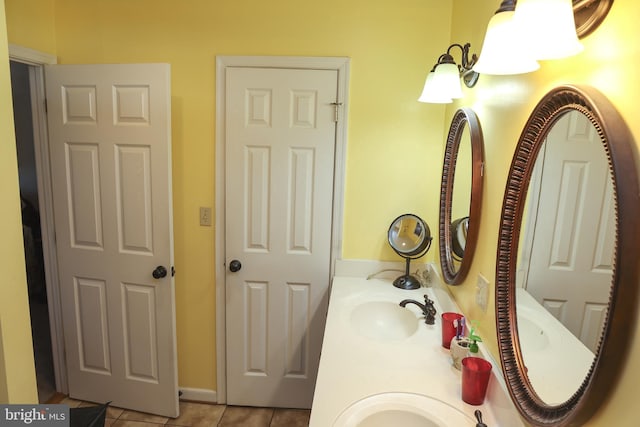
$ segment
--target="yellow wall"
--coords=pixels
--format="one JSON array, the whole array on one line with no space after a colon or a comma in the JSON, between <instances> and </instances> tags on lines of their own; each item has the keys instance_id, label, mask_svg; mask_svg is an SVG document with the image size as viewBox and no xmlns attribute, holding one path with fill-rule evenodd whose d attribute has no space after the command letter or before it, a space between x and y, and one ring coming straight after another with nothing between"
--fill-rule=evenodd
<instances>
[{"instance_id":1,"label":"yellow wall","mask_svg":"<svg viewBox=\"0 0 640 427\"><path fill-rule=\"evenodd\" d=\"M0 64L0 237L0 271L2 271L2 283L0 287L0 403L37 403L34 365L31 336L23 246L16 153L11 95L11 86L8 62L3 60ZM0 0L0 56L8 58L8 50L5 25L4 0Z\"/></svg>"},{"instance_id":2,"label":"yellow wall","mask_svg":"<svg viewBox=\"0 0 640 427\"><path fill-rule=\"evenodd\" d=\"M55 54L55 32L53 16L55 0L31 0L11 1L5 1L9 43L18 44L44 53Z\"/></svg>"},{"instance_id":3,"label":"yellow wall","mask_svg":"<svg viewBox=\"0 0 640 427\"><path fill-rule=\"evenodd\" d=\"M433 232L437 229L440 167L445 126L443 106L416 103L427 72L449 41L452 0L401 0L391 3L385 0L332 0L301 3L295 0L220 2L205 0L135 0L88 1L84 0L6 0L9 42L55 54L61 63L169 62L172 69L172 113L174 214L179 381L182 386L216 390L214 247L215 229L198 225L198 207L214 205L215 172L215 55L271 55L346 56L351 58L351 72L343 248L343 258L401 260L386 244L386 232L393 218L409 211L426 218ZM434 249L426 257L433 259Z\"/></svg>"},{"instance_id":4,"label":"yellow wall","mask_svg":"<svg viewBox=\"0 0 640 427\"><path fill-rule=\"evenodd\" d=\"M591 35L582 40L585 50L577 56L559 61L543 62L540 70L532 74L504 77L482 75L475 88L467 90L465 98L447 109L448 117L460 106L470 106L477 112L483 129L486 159L482 221L478 246L469 276L463 285L452 290L460 306L469 317L481 320L483 335L496 357L495 319L492 301L486 314L476 309L474 303L477 274L482 273L494 286L495 280L496 248L502 199L512 155L524 123L540 98L552 88L561 84L586 84L597 88L609 98L621 113L633 133L636 143L640 145L640 108L637 103L640 85L633 66L640 63L640 46L635 41L639 37L636 17L640 16L640 3L630 0L615 1L604 23ZM628 334L633 343L622 378L615 392L588 425L593 426L636 425L636 415L631 409L635 403L638 376L640 372L640 331L637 324L629 327ZM453 5L452 42L470 41L478 54L484 35L487 22L499 5L499 1L481 2L474 0L456 0Z\"/></svg>"}]
</instances>

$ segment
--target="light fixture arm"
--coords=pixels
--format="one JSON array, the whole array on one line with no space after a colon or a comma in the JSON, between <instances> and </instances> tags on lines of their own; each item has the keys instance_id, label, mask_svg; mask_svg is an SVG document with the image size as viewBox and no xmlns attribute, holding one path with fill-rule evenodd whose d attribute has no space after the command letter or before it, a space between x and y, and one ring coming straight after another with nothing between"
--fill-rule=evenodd
<instances>
[{"instance_id":1,"label":"light fixture arm","mask_svg":"<svg viewBox=\"0 0 640 427\"><path fill-rule=\"evenodd\" d=\"M447 55L450 56L450 52L453 47L459 47L462 53L461 58L461 64L458 66L461 72L467 71L471 69L477 60L477 54L472 54L471 60L469 60L470 44L471 43L467 43L463 46L457 43L451 45L447 50Z\"/></svg>"},{"instance_id":2,"label":"light fixture arm","mask_svg":"<svg viewBox=\"0 0 640 427\"><path fill-rule=\"evenodd\" d=\"M592 5L598 1L595 0L573 0L573 7L574 11L578 11L594 6Z\"/></svg>"},{"instance_id":3,"label":"light fixture arm","mask_svg":"<svg viewBox=\"0 0 640 427\"><path fill-rule=\"evenodd\" d=\"M466 86L470 88L474 86L479 78L479 74L473 71L472 69L478 59L476 54L472 54L470 59L469 57L470 51L470 43L462 45L456 43L449 46L446 53L440 56L438 60L438 64L443 63L450 63L457 65L460 74ZM459 48L461 51L461 60L460 64L456 64L450 51L455 47Z\"/></svg>"},{"instance_id":4,"label":"light fixture arm","mask_svg":"<svg viewBox=\"0 0 640 427\"><path fill-rule=\"evenodd\" d=\"M513 12L514 11L516 6L517 0L503 0L500 5L498 9L495 13L505 12L509 11Z\"/></svg>"}]
</instances>

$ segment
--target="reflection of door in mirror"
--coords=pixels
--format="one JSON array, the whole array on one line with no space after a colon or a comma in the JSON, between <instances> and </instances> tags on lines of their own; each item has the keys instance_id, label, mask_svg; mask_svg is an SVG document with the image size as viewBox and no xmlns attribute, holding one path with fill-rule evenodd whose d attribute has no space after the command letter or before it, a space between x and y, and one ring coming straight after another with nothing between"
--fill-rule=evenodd
<instances>
[{"instance_id":1,"label":"reflection of door in mirror","mask_svg":"<svg viewBox=\"0 0 640 427\"><path fill-rule=\"evenodd\" d=\"M615 218L612 181L605 151L596 130L583 114L574 111L561 117L550 131L537 159L529 190L524 220L525 228L520 252L517 282L592 351L596 351L606 314L612 278L612 267L615 238Z\"/></svg>"},{"instance_id":2,"label":"reflection of door in mirror","mask_svg":"<svg viewBox=\"0 0 640 427\"><path fill-rule=\"evenodd\" d=\"M462 256L464 252L464 246L466 242L466 231L468 228L468 220L470 213L470 207L472 180L472 147L468 125L463 125L459 146L455 163L451 213L452 226L451 235L453 242L451 242L453 251L452 257L455 272L459 270Z\"/></svg>"}]
</instances>

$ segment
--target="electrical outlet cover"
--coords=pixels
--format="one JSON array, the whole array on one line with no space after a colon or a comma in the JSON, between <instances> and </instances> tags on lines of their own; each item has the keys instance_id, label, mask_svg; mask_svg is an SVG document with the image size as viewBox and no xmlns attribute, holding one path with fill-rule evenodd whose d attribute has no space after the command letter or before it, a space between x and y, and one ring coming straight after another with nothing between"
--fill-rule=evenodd
<instances>
[{"instance_id":1,"label":"electrical outlet cover","mask_svg":"<svg viewBox=\"0 0 640 427\"><path fill-rule=\"evenodd\" d=\"M212 224L212 211L210 207L200 207L200 225L203 226L211 226Z\"/></svg>"}]
</instances>

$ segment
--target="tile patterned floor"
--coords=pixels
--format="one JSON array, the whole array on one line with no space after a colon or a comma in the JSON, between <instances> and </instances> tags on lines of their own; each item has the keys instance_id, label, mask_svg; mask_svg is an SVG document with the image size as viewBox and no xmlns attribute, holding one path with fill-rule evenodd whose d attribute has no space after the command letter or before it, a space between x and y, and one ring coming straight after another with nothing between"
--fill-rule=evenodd
<instances>
[{"instance_id":1,"label":"tile patterned floor","mask_svg":"<svg viewBox=\"0 0 640 427\"><path fill-rule=\"evenodd\" d=\"M174 426L185 427L308 427L310 414L310 410L273 408L256 408L185 402L180 402L180 417L173 419L109 406L107 413L105 427L170 427ZM66 404L72 407L80 407L91 406L95 404L76 400L64 397L59 403Z\"/></svg>"}]
</instances>

